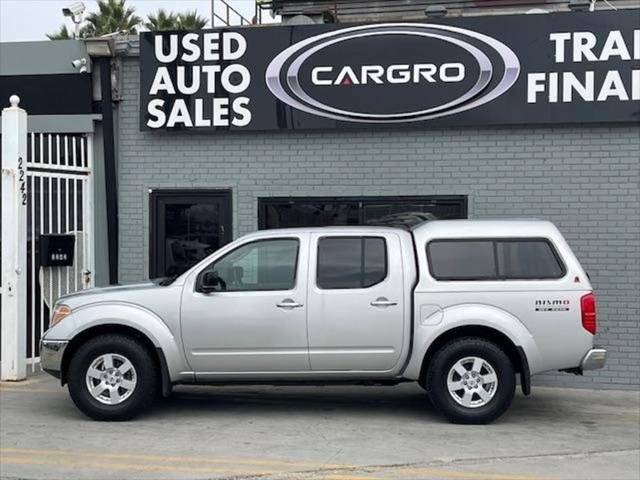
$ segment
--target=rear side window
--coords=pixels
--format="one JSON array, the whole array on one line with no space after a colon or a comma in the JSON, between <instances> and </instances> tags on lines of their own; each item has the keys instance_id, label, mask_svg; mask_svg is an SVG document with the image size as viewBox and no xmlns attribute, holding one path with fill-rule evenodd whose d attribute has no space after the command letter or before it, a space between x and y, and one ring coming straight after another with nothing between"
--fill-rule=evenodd
<instances>
[{"instance_id":1,"label":"rear side window","mask_svg":"<svg viewBox=\"0 0 640 480\"><path fill-rule=\"evenodd\" d=\"M461 280L484 279L494 279L497 274L494 252L493 242L489 241L434 241L429 244L429 257L433 276L438 279L456 279Z\"/></svg>"},{"instance_id":2,"label":"rear side window","mask_svg":"<svg viewBox=\"0 0 640 480\"><path fill-rule=\"evenodd\" d=\"M387 274L387 260L386 243L384 238L374 237L326 237L320 239L318 243L317 286L323 289L342 289L367 288L383 281Z\"/></svg>"},{"instance_id":3,"label":"rear side window","mask_svg":"<svg viewBox=\"0 0 640 480\"><path fill-rule=\"evenodd\" d=\"M564 269L550 243L542 240L528 241L523 240L521 241L510 241L496 242L496 247L497 261L499 272L499 276L508 279L532 279L559 278L564 275Z\"/></svg>"},{"instance_id":4,"label":"rear side window","mask_svg":"<svg viewBox=\"0 0 640 480\"><path fill-rule=\"evenodd\" d=\"M565 272L564 267L550 242L545 239L484 239L482 240L439 240L430 242L427 247L427 254L429 266L432 276L438 280L495 280L554 279L563 277Z\"/></svg>"}]
</instances>

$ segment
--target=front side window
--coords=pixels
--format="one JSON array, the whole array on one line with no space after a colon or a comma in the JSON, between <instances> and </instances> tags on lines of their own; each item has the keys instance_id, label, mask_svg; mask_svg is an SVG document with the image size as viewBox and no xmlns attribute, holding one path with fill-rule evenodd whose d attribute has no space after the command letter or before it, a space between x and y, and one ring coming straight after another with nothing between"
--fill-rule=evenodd
<instances>
[{"instance_id":1,"label":"front side window","mask_svg":"<svg viewBox=\"0 0 640 480\"><path fill-rule=\"evenodd\" d=\"M299 243L297 239L275 239L254 242L246 244L234 250L215 262L204 270L200 276L200 285L204 286L208 291L253 291L290 290L294 288L295 284Z\"/></svg>"},{"instance_id":2,"label":"front side window","mask_svg":"<svg viewBox=\"0 0 640 480\"><path fill-rule=\"evenodd\" d=\"M387 274L387 262L386 243L383 238L375 237L324 237L318 241L317 286L323 289L340 289L367 288L383 281Z\"/></svg>"},{"instance_id":3,"label":"front side window","mask_svg":"<svg viewBox=\"0 0 640 480\"><path fill-rule=\"evenodd\" d=\"M564 267L550 242L545 239L483 239L481 240L440 240L429 242L427 249L428 262L432 276L438 280L516 280L539 279L554 279L561 278L565 272Z\"/></svg>"}]
</instances>

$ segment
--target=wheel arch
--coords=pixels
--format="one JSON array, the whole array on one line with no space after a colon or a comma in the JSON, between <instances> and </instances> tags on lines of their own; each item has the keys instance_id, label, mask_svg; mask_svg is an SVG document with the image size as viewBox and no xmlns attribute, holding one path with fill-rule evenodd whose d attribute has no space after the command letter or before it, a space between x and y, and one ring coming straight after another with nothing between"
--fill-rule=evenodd
<instances>
[{"instance_id":1,"label":"wheel arch","mask_svg":"<svg viewBox=\"0 0 640 480\"><path fill-rule=\"evenodd\" d=\"M172 385L166 358L162 348L158 347L154 343L146 334L139 330L130 326L119 324L108 323L92 326L82 331L73 337L69 342L65 350L62 358L60 375L61 385L67 384L67 375L70 361L77 350L88 340L104 334L117 334L133 338L142 343L152 357L156 362L158 366L158 381L160 382L162 395L166 397L170 394Z\"/></svg>"},{"instance_id":2,"label":"wheel arch","mask_svg":"<svg viewBox=\"0 0 640 480\"><path fill-rule=\"evenodd\" d=\"M482 325L463 325L446 330L433 340L427 349L423 357L419 377L419 382L423 383L428 368L431 360L436 352L445 345L456 338L471 337L483 338L494 343L503 349L512 363L516 372L520 374L522 391L527 396L530 392L530 373L528 361L526 354L523 348L517 345L504 333L494 328Z\"/></svg>"}]
</instances>

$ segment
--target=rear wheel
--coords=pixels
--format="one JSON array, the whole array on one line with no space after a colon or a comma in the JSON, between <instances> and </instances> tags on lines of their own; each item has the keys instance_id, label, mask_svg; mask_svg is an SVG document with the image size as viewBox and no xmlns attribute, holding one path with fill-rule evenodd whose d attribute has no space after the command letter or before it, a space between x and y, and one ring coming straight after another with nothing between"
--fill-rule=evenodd
<instances>
[{"instance_id":1,"label":"rear wheel","mask_svg":"<svg viewBox=\"0 0 640 480\"><path fill-rule=\"evenodd\" d=\"M435 407L452 422L472 424L488 423L496 419L506 411L512 402L515 392L515 371L506 353L494 343L481 338L467 337L452 341L437 351L429 365L424 382L430 397Z\"/></svg>"},{"instance_id":2,"label":"rear wheel","mask_svg":"<svg viewBox=\"0 0 640 480\"><path fill-rule=\"evenodd\" d=\"M71 359L68 374L68 386L71 397L78 408L89 417L98 420L126 420L132 418L151 406L158 390L157 377L157 365L145 346L131 337L120 335L102 335L89 340L78 349Z\"/></svg>"}]
</instances>

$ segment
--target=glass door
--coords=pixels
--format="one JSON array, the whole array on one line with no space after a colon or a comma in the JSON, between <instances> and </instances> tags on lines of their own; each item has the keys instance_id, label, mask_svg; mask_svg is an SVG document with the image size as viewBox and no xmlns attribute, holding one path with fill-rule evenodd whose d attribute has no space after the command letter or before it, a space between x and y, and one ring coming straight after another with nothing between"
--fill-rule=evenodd
<instances>
[{"instance_id":1,"label":"glass door","mask_svg":"<svg viewBox=\"0 0 640 480\"><path fill-rule=\"evenodd\" d=\"M231 191L158 190L151 193L151 226L149 274L151 278L173 276L179 275L201 260L227 243L231 240Z\"/></svg>"}]
</instances>

